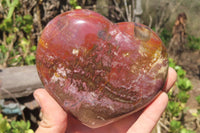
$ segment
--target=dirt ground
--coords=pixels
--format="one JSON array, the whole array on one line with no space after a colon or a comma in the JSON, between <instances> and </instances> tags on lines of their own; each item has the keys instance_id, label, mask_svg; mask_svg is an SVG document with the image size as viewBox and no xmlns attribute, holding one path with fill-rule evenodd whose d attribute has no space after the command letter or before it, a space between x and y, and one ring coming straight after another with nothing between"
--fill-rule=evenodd
<instances>
[{"instance_id":1,"label":"dirt ground","mask_svg":"<svg viewBox=\"0 0 200 133\"><path fill-rule=\"evenodd\" d=\"M195 51L189 50L185 50L181 55L179 61L177 62L178 64L179 65L183 67L183 69L187 71L187 74L188 78L193 79L191 78L200 79L200 50Z\"/></svg>"}]
</instances>

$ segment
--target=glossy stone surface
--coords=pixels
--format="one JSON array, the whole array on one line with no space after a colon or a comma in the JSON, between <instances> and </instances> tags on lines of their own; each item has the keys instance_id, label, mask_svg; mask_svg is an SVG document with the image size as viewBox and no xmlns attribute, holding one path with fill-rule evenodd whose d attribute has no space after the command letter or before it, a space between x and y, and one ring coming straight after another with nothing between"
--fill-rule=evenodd
<instances>
[{"instance_id":1,"label":"glossy stone surface","mask_svg":"<svg viewBox=\"0 0 200 133\"><path fill-rule=\"evenodd\" d=\"M90 127L95 128L108 124L123 117L131 114L146 106L157 96L164 86L167 74L168 66L168 62L166 50L162 43L161 39L150 29L146 26L130 22L126 22L114 24L101 15L89 10L74 10L62 14L53 19L45 28L39 41L37 52L37 60L36 62L39 75L44 85L47 90L63 108L66 111L72 114L84 124Z\"/></svg>"}]
</instances>

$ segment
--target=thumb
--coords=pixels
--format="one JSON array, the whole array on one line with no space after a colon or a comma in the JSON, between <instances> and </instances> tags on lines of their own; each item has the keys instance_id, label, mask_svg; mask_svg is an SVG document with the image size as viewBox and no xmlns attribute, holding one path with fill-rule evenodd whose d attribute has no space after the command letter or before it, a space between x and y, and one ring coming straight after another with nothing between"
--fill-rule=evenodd
<instances>
[{"instance_id":1,"label":"thumb","mask_svg":"<svg viewBox=\"0 0 200 133\"><path fill-rule=\"evenodd\" d=\"M36 129L36 133L64 133L67 127L67 114L60 106L49 94L45 89L38 89L34 92L34 96L39 105L40 105L42 114L42 119L40 123L39 121L39 126L37 130Z\"/></svg>"}]
</instances>

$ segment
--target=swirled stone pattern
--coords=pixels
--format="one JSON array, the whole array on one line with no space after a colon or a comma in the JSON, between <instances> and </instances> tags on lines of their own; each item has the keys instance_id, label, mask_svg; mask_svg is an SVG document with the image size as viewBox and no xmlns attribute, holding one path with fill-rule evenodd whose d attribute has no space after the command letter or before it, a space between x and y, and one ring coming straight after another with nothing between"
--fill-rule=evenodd
<instances>
[{"instance_id":1,"label":"swirled stone pattern","mask_svg":"<svg viewBox=\"0 0 200 133\"><path fill-rule=\"evenodd\" d=\"M42 82L47 90L58 103L62 106L64 110L70 113L78 119L84 124L90 127L95 128L108 124L123 117L131 114L141 109L147 105L157 96L164 86L168 69L168 61L166 49L163 45L161 39L151 29L144 25L131 22L113 23L99 14L89 10L80 9L66 12L54 18L44 29L38 44L36 60L37 69Z\"/></svg>"}]
</instances>

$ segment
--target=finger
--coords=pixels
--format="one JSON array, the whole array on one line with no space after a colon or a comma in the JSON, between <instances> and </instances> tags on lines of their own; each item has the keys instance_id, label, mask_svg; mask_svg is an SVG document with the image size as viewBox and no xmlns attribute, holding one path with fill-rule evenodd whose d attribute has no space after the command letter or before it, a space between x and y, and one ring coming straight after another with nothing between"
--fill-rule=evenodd
<instances>
[{"instance_id":1,"label":"finger","mask_svg":"<svg viewBox=\"0 0 200 133\"><path fill-rule=\"evenodd\" d=\"M154 127L157 123L159 119L164 111L167 105L168 99L167 93L163 92L148 106L140 116L138 119L131 128L130 127L127 133L150 133Z\"/></svg>"},{"instance_id":2,"label":"finger","mask_svg":"<svg viewBox=\"0 0 200 133\"><path fill-rule=\"evenodd\" d=\"M175 70L173 68L169 67L168 74L164 89L163 90L163 91L168 92L170 89L174 84L177 78L177 74Z\"/></svg>"},{"instance_id":3,"label":"finger","mask_svg":"<svg viewBox=\"0 0 200 133\"><path fill-rule=\"evenodd\" d=\"M34 92L34 96L36 100L41 107L42 115L42 120L39 124L39 126L36 132L37 133L64 133L66 129L67 125L67 115L63 109L60 106L49 94L45 89L38 89Z\"/></svg>"}]
</instances>

